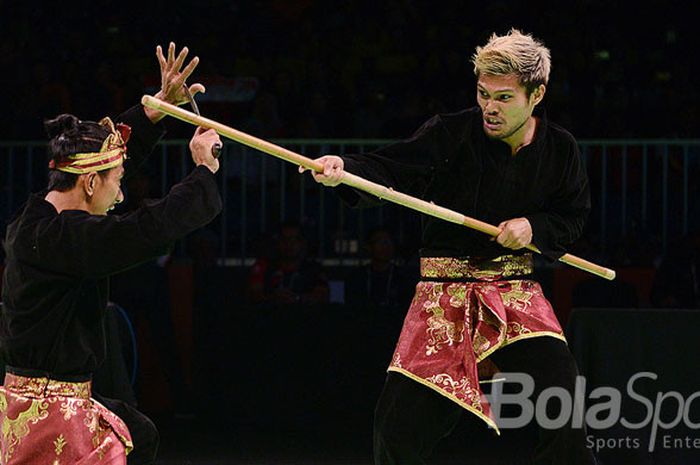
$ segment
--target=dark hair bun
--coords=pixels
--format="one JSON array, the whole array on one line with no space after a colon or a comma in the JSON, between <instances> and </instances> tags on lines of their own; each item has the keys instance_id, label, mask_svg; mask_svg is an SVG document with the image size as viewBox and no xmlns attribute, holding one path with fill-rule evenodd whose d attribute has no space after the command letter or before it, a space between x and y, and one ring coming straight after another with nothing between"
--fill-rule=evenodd
<instances>
[{"instance_id":1,"label":"dark hair bun","mask_svg":"<svg viewBox=\"0 0 700 465\"><path fill-rule=\"evenodd\" d=\"M69 114L62 114L51 120L45 120L44 125L45 129L50 139L52 139L60 135L77 129L80 123L79 119L73 115Z\"/></svg>"}]
</instances>

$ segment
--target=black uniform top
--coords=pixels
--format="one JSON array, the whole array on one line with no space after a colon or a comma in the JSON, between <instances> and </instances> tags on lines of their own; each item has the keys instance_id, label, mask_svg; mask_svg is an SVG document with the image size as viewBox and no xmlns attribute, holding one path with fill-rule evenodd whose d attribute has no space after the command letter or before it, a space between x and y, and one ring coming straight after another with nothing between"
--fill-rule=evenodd
<instances>
[{"instance_id":1,"label":"black uniform top","mask_svg":"<svg viewBox=\"0 0 700 465\"><path fill-rule=\"evenodd\" d=\"M590 198L588 181L575 138L565 130L547 120L542 110L535 113L540 119L534 140L514 154L506 143L488 138L484 132L481 109L475 107L455 113L437 115L426 122L412 137L366 154L343 155L345 170L369 180L494 225L518 217L526 217L532 225L534 244L550 258L555 259L565 253L565 247L579 237L590 209ZM429 216L423 216L421 256L481 257L489 258L513 252L504 248L483 233ZM351 206L367 206L381 202L376 197L341 185L338 190L342 198Z\"/></svg>"},{"instance_id":2,"label":"black uniform top","mask_svg":"<svg viewBox=\"0 0 700 465\"><path fill-rule=\"evenodd\" d=\"M0 343L6 363L11 366L49 373L58 378L90 375L104 358L105 350L104 322L110 275L165 253L175 240L212 220L221 211L222 205L215 176L207 167L199 166L162 199L151 202L134 211L120 215L99 216L76 210L57 211L42 195L33 194L7 229L5 244L6 264L2 296L3 308L0 317ZM162 126L152 125L140 107L135 107L117 119L132 126L133 132L127 148L130 158L137 159L149 153L163 134Z\"/></svg>"}]
</instances>

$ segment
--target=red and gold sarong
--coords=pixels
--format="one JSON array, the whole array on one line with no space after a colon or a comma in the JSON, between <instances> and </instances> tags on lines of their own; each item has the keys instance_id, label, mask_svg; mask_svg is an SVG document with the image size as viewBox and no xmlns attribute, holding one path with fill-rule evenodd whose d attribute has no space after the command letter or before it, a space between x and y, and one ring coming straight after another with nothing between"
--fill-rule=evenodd
<instances>
[{"instance_id":1,"label":"red and gold sarong","mask_svg":"<svg viewBox=\"0 0 700 465\"><path fill-rule=\"evenodd\" d=\"M126 455L133 447L128 429L121 419L91 397L91 382L66 382L43 378L27 377L6 373L4 384L0 389L0 465L39 464L53 465L72 464L80 465L97 464L126 464Z\"/></svg>"},{"instance_id":2,"label":"red and gold sarong","mask_svg":"<svg viewBox=\"0 0 700 465\"><path fill-rule=\"evenodd\" d=\"M542 336L551 336L565 341L561 327L539 284L531 280L506 278L531 274L533 270L532 255L503 256L490 260L460 259L445 257L421 258L421 281L417 284L416 292L408 311L398 343L388 370L398 372L434 390L475 414L498 432L489 404L479 385L478 365L496 350L521 339Z\"/></svg>"}]
</instances>

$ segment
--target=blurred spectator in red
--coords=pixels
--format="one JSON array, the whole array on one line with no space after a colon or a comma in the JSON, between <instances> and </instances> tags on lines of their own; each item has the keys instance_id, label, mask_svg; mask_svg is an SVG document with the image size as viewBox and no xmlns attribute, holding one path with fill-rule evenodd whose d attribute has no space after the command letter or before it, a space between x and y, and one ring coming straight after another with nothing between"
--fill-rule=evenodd
<instances>
[{"instance_id":1,"label":"blurred spectator in red","mask_svg":"<svg viewBox=\"0 0 700 465\"><path fill-rule=\"evenodd\" d=\"M307 242L303 235L301 225L295 222L285 222L281 226L276 239L275 250L272 258L259 258L253 266L248 280L247 296L252 303L328 303L329 299L329 289L328 284L320 265L307 256Z\"/></svg>"}]
</instances>

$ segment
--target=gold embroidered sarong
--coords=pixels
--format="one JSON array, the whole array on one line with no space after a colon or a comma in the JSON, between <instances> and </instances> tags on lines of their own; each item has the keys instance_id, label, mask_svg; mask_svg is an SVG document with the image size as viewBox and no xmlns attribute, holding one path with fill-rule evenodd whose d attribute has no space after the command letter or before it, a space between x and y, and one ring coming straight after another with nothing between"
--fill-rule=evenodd
<instances>
[{"instance_id":1,"label":"gold embroidered sarong","mask_svg":"<svg viewBox=\"0 0 700 465\"><path fill-rule=\"evenodd\" d=\"M438 392L479 417L498 432L489 404L479 385L478 365L496 350L521 339L548 335L565 341L560 325L538 282L521 278L533 271L532 255L505 255L492 260L476 259L460 259L448 257L421 257L421 275L423 280L418 283L415 294L406 316L401 334L388 370L400 373Z\"/></svg>"}]
</instances>

